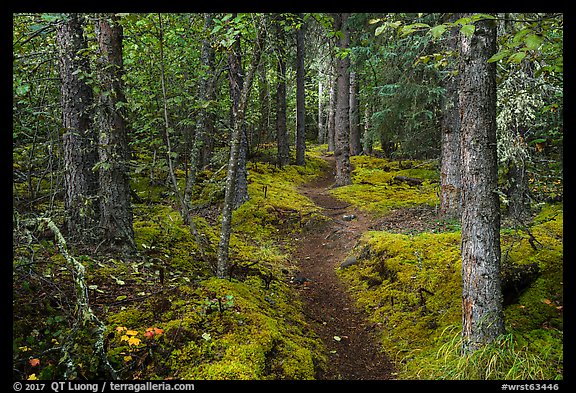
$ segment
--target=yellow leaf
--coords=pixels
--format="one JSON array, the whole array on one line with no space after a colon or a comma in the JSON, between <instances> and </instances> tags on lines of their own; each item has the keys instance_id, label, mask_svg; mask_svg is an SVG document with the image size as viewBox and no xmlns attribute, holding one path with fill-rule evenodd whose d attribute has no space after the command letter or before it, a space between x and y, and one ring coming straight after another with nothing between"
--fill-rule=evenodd
<instances>
[{"instance_id":1,"label":"yellow leaf","mask_svg":"<svg viewBox=\"0 0 576 393\"><path fill-rule=\"evenodd\" d=\"M120 340L123 341L128 341L130 338L126 335L122 335L124 336L121 336Z\"/></svg>"},{"instance_id":2,"label":"yellow leaf","mask_svg":"<svg viewBox=\"0 0 576 393\"><path fill-rule=\"evenodd\" d=\"M132 360L132 357L128 355L129 356L124 356L124 358L123 358L125 362L128 362Z\"/></svg>"},{"instance_id":3,"label":"yellow leaf","mask_svg":"<svg viewBox=\"0 0 576 393\"><path fill-rule=\"evenodd\" d=\"M27 379L28 380L38 380L38 379L35 374L36 373L31 374Z\"/></svg>"},{"instance_id":4,"label":"yellow leaf","mask_svg":"<svg viewBox=\"0 0 576 393\"><path fill-rule=\"evenodd\" d=\"M127 330L125 334L129 336L134 336L138 335L138 331L132 330Z\"/></svg>"},{"instance_id":5,"label":"yellow leaf","mask_svg":"<svg viewBox=\"0 0 576 393\"><path fill-rule=\"evenodd\" d=\"M117 328L116 326L116 331L118 332L122 332L126 330L127 330L127 328L122 326L118 326Z\"/></svg>"},{"instance_id":6,"label":"yellow leaf","mask_svg":"<svg viewBox=\"0 0 576 393\"><path fill-rule=\"evenodd\" d=\"M133 345L136 346L140 344L141 340L135 337L130 337L128 341L129 345Z\"/></svg>"}]
</instances>

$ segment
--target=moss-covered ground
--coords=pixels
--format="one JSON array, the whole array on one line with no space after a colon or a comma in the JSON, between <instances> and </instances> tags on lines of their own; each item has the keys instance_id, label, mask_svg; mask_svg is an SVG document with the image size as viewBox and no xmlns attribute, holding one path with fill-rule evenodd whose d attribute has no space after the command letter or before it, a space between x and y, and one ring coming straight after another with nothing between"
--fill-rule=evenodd
<instances>
[{"instance_id":1,"label":"moss-covered ground","mask_svg":"<svg viewBox=\"0 0 576 393\"><path fill-rule=\"evenodd\" d=\"M279 168L265 162L250 162L248 167L250 200L234 212L230 254L232 273L230 279L216 279L212 272L219 235L219 209L223 198L224 171L206 171L199 174L199 184L192 199L195 209L194 223L201 237L201 248L177 210L173 192L162 182L150 183L149 174L143 172L132 177L132 187L138 197L138 203L134 204L134 228L137 254L127 258L78 256L86 268L91 306L106 326L106 348L111 363L122 379L314 379L325 362L322 343L305 321L297 294L288 281L295 267L290 255L289 234L299 231L319 216L313 203L297 192L297 186L313 178L325 163L319 158L309 157L305 167L290 166ZM90 336L91 325L74 335L67 307L73 307L74 292L65 260L51 241L47 240L30 251L27 245L16 251L15 266L25 266L32 253L46 255L43 271L26 275L26 282L15 286L15 295L21 299L21 308L15 313L14 332L15 368L19 369L17 378L62 378L65 366L59 363L62 343L74 340L72 353L76 366L73 378L110 378L93 352L94 338ZM26 301L26 293L38 293L46 276L58 287L62 297L54 301ZM28 358L39 359L39 364L31 365ZM52 287L43 293L55 292Z\"/></svg>"},{"instance_id":2,"label":"moss-covered ground","mask_svg":"<svg viewBox=\"0 0 576 393\"><path fill-rule=\"evenodd\" d=\"M219 213L223 195L224 170L206 170L199 174L194 197L194 223L201 237L201 247L179 215L174 195L164 181L151 183L147 172L133 173L132 186L138 198L134 205L134 226L137 254L124 258L91 255L87 250L69 250L85 267L91 307L107 327L105 347L111 363L123 379L314 379L325 366L325 348L302 314L302 305L289 280L298 265L291 257L290 236L306 228L312 228L324 219L313 202L298 192L297 187L317 176L326 164L320 157L322 146L308 152L306 167L290 166L279 168L260 159L248 164L250 200L234 212L230 254L232 273L230 280L215 279L212 272L219 232ZM508 266L536 265L539 272L521 287L513 288L505 307L507 335L493 348L468 359L459 354L460 298L460 233L457 224L439 226L437 221L400 231L376 230L365 233L352 251L359 262L337 272L356 301L367 312L372 322L380 327L382 348L397 362L398 379L563 379L563 204L537 206L533 220L524 227L502 228L502 261ZM69 351L75 360L73 378L109 378L94 352L93 326L86 322L83 329L73 330L76 314L72 273L53 238L42 233L21 231L15 234L13 283L14 307L13 369L15 379L62 379L65 365L60 362L64 344L73 343ZM330 190L335 197L354 205L382 220L393 211L410 212L424 205L432 209L438 204L437 169L433 161L392 161L375 157L353 156L353 185ZM415 186L393 180L397 175L423 180Z\"/></svg>"},{"instance_id":3,"label":"moss-covered ground","mask_svg":"<svg viewBox=\"0 0 576 393\"><path fill-rule=\"evenodd\" d=\"M519 266L536 264L539 273L523 286L508 288L505 310L507 334L492 348L476 358L462 358L459 351L461 316L461 287L460 232L456 224L437 231L437 219L416 231L406 227L404 231L372 231L365 233L353 253L360 262L338 272L358 304L366 310L372 321L381 327L381 342L384 349L396 359L400 372L399 379L563 379L563 211L562 204L537 206L535 218L525 226L501 229L502 264L518 272L522 270ZM354 184L332 191L336 196L380 216L391 210L421 204L435 204L434 169L423 162L409 162L413 169L406 170L398 167L398 163L371 157L352 157L355 168L353 178ZM398 174L425 179L421 187L391 186L390 179Z\"/></svg>"}]
</instances>

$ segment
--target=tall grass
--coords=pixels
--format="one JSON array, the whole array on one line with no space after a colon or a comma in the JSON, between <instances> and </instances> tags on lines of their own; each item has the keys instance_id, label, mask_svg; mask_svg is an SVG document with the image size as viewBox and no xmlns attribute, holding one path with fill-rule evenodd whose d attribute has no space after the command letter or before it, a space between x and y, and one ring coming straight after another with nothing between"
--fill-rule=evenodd
<instances>
[{"instance_id":1,"label":"tall grass","mask_svg":"<svg viewBox=\"0 0 576 393\"><path fill-rule=\"evenodd\" d=\"M448 334L448 340L442 344L436 353L435 361L425 363L418 373L420 378L455 380L550 380L563 378L556 367L563 359L553 359L546 353L536 353L525 345L520 345L512 333L504 334L495 341L468 354L462 354L462 342L461 328L454 326L450 326L443 333L444 338Z\"/></svg>"}]
</instances>

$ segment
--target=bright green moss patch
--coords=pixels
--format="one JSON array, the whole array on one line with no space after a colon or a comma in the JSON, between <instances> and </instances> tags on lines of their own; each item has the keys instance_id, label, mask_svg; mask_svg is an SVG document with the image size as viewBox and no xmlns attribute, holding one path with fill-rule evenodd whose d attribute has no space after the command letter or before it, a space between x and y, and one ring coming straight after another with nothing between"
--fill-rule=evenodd
<instances>
[{"instance_id":1,"label":"bright green moss patch","mask_svg":"<svg viewBox=\"0 0 576 393\"><path fill-rule=\"evenodd\" d=\"M164 333L157 342L157 346L148 348L157 361L152 369L146 370L148 378L160 373L183 379L313 379L319 366L324 362L320 342L309 329L299 312L300 303L294 301L287 284L274 282L266 289L258 277L249 277L243 282L214 279L203 280L197 288L183 286L168 299L173 299L168 309L154 320L140 320L140 325L132 325L132 329L144 331L146 326L157 326L163 329ZM111 318L110 322L124 324L121 313L118 318ZM125 318L130 321L137 322L132 318ZM162 360L163 352L168 356Z\"/></svg>"},{"instance_id":2,"label":"bright green moss patch","mask_svg":"<svg viewBox=\"0 0 576 393\"><path fill-rule=\"evenodd\" d=\"M345 269L339 269L338 274L348 285L358 304L368 312L370 319L382 328L381 342L385 351L396 358L402 379L462 379L473 378L508 379L550 379L563 378L563 344L563 217L561 205L544 206L527 229L503 229L501 237L502 263L511 266L537 264L540 274L529 279L524 287L507 288L505 310L507 333L498 343L469 358L461 357L459 353L461 316L461 283L460 232L405 234L396 234L385 232L367 232L354 251L360 262Z\"/></svg>"},{"instance_id":3,"label":"bright green moss patch","mask_svg":"<svg viewBox=\"0 0 576 393\"><path fill-rule=\"evenodd\" d=\"M433 163L418 161L392 161L387 159L368 156L353 156L350 161L355 168L352 174L352 185L331 189L331 194L338 198L373 214L381 216L396 208L417 206L423 204L434 205L438 204L437 186L438 172ZM413 185L394 179L398 176L418 179L422 181L421 185Z\"/></svg>"}]
</instances>

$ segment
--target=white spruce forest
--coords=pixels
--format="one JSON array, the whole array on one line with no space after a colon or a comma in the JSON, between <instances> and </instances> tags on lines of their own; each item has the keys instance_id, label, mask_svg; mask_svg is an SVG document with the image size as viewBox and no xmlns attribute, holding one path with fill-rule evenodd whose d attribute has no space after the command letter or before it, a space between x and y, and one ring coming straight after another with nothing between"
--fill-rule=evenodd
<instances>
[{"instance_id":1,"label":"white spruce forest","mask_svg":"<svg viewBox=\"0 0 576 393\"><path fill-rule=\"evenodd\" d=\"M182 13L50 13L16 12L12 14L13 89L12 136L12 378L25 383L62 380L179 381L222 380L376 380L385 385L399 380L546 381L543 389L557 390L564 378L563 301L563 13Z\"/></svg>"}]
</instances>

